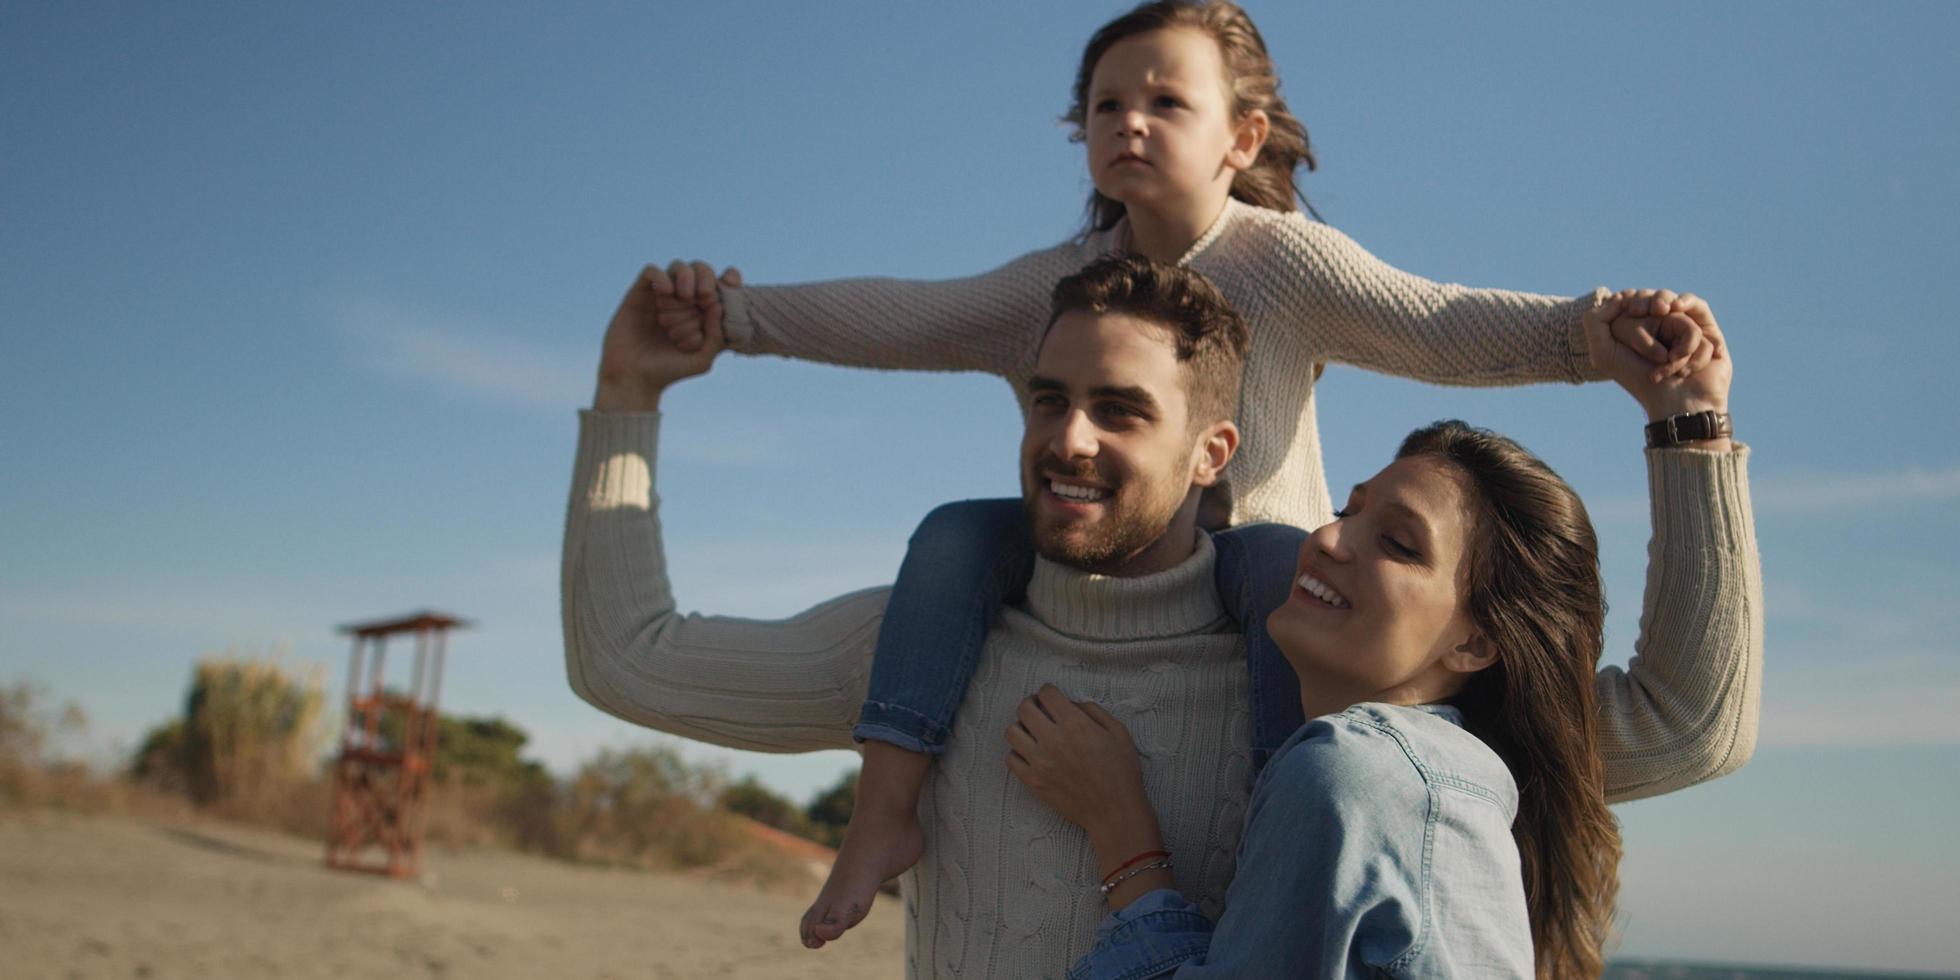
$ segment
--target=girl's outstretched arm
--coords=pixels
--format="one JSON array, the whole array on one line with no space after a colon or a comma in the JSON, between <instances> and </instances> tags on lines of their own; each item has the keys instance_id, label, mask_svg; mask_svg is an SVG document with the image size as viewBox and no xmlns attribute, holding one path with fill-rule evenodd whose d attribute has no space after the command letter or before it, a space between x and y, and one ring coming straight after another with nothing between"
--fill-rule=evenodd
<instances>
[{"instance_id":1,"label":"girl's outstretched arm","mask_svg":"<svg viewBox=\"0 0 1960 980\"><path fill-rule=\"evenodd\" d=\"M866 278L722 290L729 346L744 353L771 354L849 366L909 370L983 371L1012 378L1031 364L1055 283L1095 256L1073 243L1024 255L993 270L970 277L941 280Z\"/></svg>"},{"instance_id":2,"label":"girl's outstretched arm","mask_svg":"<svg viewBox=\"0 0 1960 980\"><path fill-rule=\"evenodd\" d=\"M1250 217L1256 228L1232 249L1272 285L1280 321L1289 323L1309 360L1339 362L1442 385L1497 386L1553 381L1579 382L1601 378L1589 361L1580 319L1604 297L1600 290L1577 297L1559 297L1437 282L1398 269L1375 257L1339 230L1295 214L1260 212Z\"/></svg>"}]
</instances>

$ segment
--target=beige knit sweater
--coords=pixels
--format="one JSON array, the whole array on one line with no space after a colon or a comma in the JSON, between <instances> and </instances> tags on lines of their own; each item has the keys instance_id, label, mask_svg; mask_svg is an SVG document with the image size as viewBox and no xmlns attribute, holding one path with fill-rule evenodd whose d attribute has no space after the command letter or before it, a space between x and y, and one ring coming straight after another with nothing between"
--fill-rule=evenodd
<instances>
[{"instance_id":1,"label":"beige knit sweater","mask_svg":"<svg viewBox=\"0 0 1960 980\"><path fill-rule=\"evenodd\" d=\"M1208 497L1208 516L1229 509L1230 524L1269 520L1314 529L1330 519L1332 508L1323 467L1314 403L1315 365L1333 361L1440 384L1492 386L1593 379L1579 321L1602 293L1571 299L1437 283L1390 267L1330 226L1230 199L1220 216L1179 262L1206 274L1247 321L1253 338L1240 405L1241 446L1220 489ZM989 371L1018 386L1030 375L1055 282L1130 240L1126 220L1109 231L1025 255L978 277L938 281L863 279L724 290L727 337L737 350L873 368Z\"/></svg>"},{"instance_id":2,"label":"beige knit sweater","mask_svg":"<svg viewBox=\"0 0 1960 980\"><path fill-rule=\"evenodd\" d=\"M1018 700L1050 680L1072 695L1106 704L1130 725L1146 755L1146 779L1178 860L1176 884L1210 915L1219 911L1244 813L1249 731L1240 645L1211 590L1212 558L1208 540L1189 561L1164 574L1131 581L1092 576L1043 562L1038 568L1025 607L1002 613L959 711L949 751L934 769L922 806L927 855L906 889L910 975L1015 978L1056 974L1088 947L1101 912L1089 850L1079 833L1043 811L1004 769L1002 733ZM871 589L839 597L786 620L758 621L678 613L668 580L654 485L660 415L583 413L567 521L561 582L567 669L574 691L600 709L647 727L730 747L785 753L849 747L888 590ZM1730 771L1749 757L1756 733L1762 645L1760 574L1747 490L1745 448L1732 452L1648 451L1654 530L1637 654L1629 670L1603 669L1598 678L1609 795L1619 799L1658 794Z\"/></svg>"}]
</instances>

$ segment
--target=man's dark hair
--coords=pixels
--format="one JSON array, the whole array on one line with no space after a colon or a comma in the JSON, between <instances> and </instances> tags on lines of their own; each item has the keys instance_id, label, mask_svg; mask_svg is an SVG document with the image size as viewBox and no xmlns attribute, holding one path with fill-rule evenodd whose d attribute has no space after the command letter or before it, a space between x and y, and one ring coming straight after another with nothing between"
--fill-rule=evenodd
<instances>
[{"instance_id":1,"label":"man's dark hair","mask_svg":"<svg viewBox=\"0 0 1960 980\"><path fill-rule=\"evenodd\" d=\"M1210 281L1196 271L1132 254L1102 258L1059 281L1053 290L1049 328L1064 314L1075 312L1122 313L1158 324L1169 330L1186 382L1191 429L1235 418L1244 363L1251 337L1243 320Z\"/></svg>"}]
</instances>

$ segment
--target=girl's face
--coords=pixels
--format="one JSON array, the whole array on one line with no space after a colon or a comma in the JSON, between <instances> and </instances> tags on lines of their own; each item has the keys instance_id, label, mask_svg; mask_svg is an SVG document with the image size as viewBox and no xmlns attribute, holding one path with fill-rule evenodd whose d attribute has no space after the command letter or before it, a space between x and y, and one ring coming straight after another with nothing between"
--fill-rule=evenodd
<instances>
[{"instance_id":1,"label":"girl's face","mask_svg":"<svg viewBox=\"0 0 1960 980\"><path fill-rule=\"evenodd\" d=\"M1455 693L1471 673L1492 662L1471 621L1466 600L1471 521L1463 478L1450 466L1429 456L1414 456L1397 461L1351 492L1346 508L1308 538L1301 551L1290 598L1268 617L1269 633L1299 674L1303 690L1350 704L1365 701L1410 704L1434 702Z\"/></svg>"},{"instance_id":2,"label":"girl's face","mask_svg":"<svg viewBox=\"0 0 1960 980\"><path fill-rule=\"evenodd\" d=\"M1265 116L1256 112L1237 119L1218 43L1200 31L1172 28L1131 36L1110 47L1095 65L1089 88L1085 137L1090 174L1098 191L1132 209L1168 213L1196 205L1222 206L1236 171L1252 165L1265 134Z\"/></svg>"}]
</instances>

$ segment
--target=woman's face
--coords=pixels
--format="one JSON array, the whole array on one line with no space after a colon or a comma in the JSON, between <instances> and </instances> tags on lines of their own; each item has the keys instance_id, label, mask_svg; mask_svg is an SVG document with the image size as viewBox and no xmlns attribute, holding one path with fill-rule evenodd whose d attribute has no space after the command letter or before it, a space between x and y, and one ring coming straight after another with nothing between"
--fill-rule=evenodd
<instances>
[{"instance_id":1,"label":"woman's face","mask_svg":"<svg viewBox=\"0 0 1960 980\"><path fill-rule=\"evenodd\" d=\"M1474 631L1466 603L1471 520L1464 478L1453 467L1432 457L1416 456L1398 460L1353 490L1335 520L1312 533L1302 548L1290 597L1268 619L1269 633L1300 676L1303 690L1318 697L1403 704L1428 703L1454 694L1471 672L1490 663L1481 643L1471 643Z\"/></svg>"}]
</instances>

